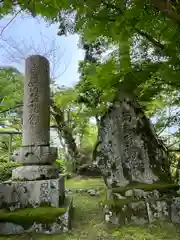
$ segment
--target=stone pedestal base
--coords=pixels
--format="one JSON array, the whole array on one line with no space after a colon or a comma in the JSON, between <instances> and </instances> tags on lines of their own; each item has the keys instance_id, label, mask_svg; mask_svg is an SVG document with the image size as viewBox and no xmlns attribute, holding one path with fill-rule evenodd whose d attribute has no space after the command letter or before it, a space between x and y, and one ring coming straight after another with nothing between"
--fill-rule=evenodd
<instances>
[{"instance_id":1,"label":"stone pedestal base","mask_svg":"<svg viewBox=\"0 0 180 240\"><path fill-rule=\"evenodd\" d=\"M42 180L36 181L18 181L20 182L10 181L4 182L0 184L0 209L4 208L12 211L20 208L33 207L38 207L43 205L57 207L61 206L64 200L64 180L63 176L57 179Z\"/></svg>"},{"instance_id":2,"label":"stone pedestal base","mask_svg":"<svg viewBox=\"0 0 180 240\"><path fill-rule=\"evenodd\" d=\"M50 165L56 161L57 157L57 148L48 146L37 146L31 147L33 146L29 146L25 147L22 147L16 150L11 158L12 160L17 162L21 162L25 165Z\"/></svg>"},{"instance_id":3,"label":"stone pedestal base","mask_svg":"<svg viewBox=\"0 0 180 240\"><path fill-rule=\"evenodd\" d=\"M73 199L69 199L64 205L63 208L49 208L49 209L42 207L34 209L24 209L18 210L14 212L10 212L10 214L8 217L8 211L6 216L4 213L0 215L0 235L10 235L28 233L34 233L53 234L57 234L61 233L66 232L71 228L72 212L73 205L72 200ZM32 215L27 214L28 210L31 214Z\"/></svg>"},{"instance_id":4,"label":"stone pedestal base","mask_svg":"<svg viewBox=\"0 0 180 240\"><path fill-rule=\"evenodd\" d=\"M110 223L119 225L132 224L138 224L138 225L147 223L151 223L159 220L160 221L166 220L167 221L171 221L174 223L180 223L180 197L177 197L176 191L178 186L171 186L167 187L158 186L161 188L152 189L150 190L151 185L149 185L149 190L138 189L136 188L126 190L120 189L116 191L118 192L112 190L108 190L107 199L106 203L103 205L103 209L105 221ZM171 194L173 190L174 194Z\"/></svg>"},{"instance_id":5,"label":"stone pedestal base","mask_svg":"<svg viewBox=\"0 0 180 240\"><path fill-rule=\"evenodd\" d=\"M15 168L12 172L12 180L25 181L40 180L53 179L57 179L59 175L59 169L54 166L50 165L42 165L44 166L39 165L40 166L36 165L32 166L22 166Z\"/></svg>"}]
</instances>

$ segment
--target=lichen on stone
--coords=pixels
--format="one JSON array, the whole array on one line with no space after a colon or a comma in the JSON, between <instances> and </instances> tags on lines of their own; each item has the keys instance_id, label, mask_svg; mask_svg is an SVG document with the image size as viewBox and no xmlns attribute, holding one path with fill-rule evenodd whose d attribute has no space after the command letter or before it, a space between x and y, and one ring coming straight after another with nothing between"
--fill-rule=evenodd
<instances>
[{"instance_id":1,"label":"lichen on stone","mask_svg":"<svg viewBox=\"0 0 180 240\"><path fill-rule=\"evenodd\" d=\"M98 142L96 146L94 155L98 165L104 176L105 182L108 187L112 187L125 186L135 181L141 183L151 184L160 181L171 181L167 151L165 147L158 138L152 125L149 120L145 115L141 106L133 95L134 94L120 91L112 105L105 114L101 118L99 125L99 129Z\"/></svg>"}]
</instances>

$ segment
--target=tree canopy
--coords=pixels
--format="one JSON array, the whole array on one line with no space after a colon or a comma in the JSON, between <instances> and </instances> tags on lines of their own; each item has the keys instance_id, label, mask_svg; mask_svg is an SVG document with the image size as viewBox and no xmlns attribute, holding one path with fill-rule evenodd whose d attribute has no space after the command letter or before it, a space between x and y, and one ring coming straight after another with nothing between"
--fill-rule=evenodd
<instances>
[{"instance_id":1,"label":"tree canopy","mask_svg":"<svg viewBox=\"0 0 180 240\"><path fill-rule=\"evenodd\" d=\"M2 1L2 7L0 11L0 17L10 14L17 14L20 10L29 13L34 17L41 16L51 23L56 23L59 27L56 34L60 36L76 33L80 36L79 46L85 51L85 59L79 63L80 80L74 88L59 88L54 92L52 102L52 123L56 125L58 132L68 147L70 155L79 158L79 148L82 142L87 141L87 136L93 136L93 143L89 139L89 146L82 146L85 148L94 147L97 130L95 135L93 130L90 135L90 128L94 129L94 125L89 122L92 117L96 119L97 125L99 119L114 100L118 91L127 91L135 94L148 116L154 119L154 125L159 135L163 137L167 144L174 149L179 149L179 135L180 123L179 119L180 85L179 79L180 73L180 31L179 29L180 17L179 11L180 5L179 1L153 0L129 0L111 1L107 0L85 1L48 1ZM17 104L21 102L18 96L21 96L21 93L13 97L7 94L9 88L14 87L9 84L4 92L6 95L2 98L1 102L8 101L10 107L12 102ZM15 71L12 69L2 69L0 73L1 75L8 71ZM170 141L168 129L173 128L170 135Z\"/></svg>"}]
</instances>

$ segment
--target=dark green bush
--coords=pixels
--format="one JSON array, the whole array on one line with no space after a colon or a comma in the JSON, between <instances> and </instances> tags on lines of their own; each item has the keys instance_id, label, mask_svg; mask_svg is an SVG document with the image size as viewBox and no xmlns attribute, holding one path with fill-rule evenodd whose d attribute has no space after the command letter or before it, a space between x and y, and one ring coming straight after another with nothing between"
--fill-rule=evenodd
<instances>
[{"instance_id":1,"label":"dark green bush","mask_svg":"<svg viewBox=\"0 0 180 240\"><path fill-rule=\"evenodd\" d=\"M12 170L16 167L22 165L19 163L13 162L9 162L3 163L5 162L0 162L0 182L6 181L7 180L11 178L12 174Z\"/></svg>"}]
</instances>

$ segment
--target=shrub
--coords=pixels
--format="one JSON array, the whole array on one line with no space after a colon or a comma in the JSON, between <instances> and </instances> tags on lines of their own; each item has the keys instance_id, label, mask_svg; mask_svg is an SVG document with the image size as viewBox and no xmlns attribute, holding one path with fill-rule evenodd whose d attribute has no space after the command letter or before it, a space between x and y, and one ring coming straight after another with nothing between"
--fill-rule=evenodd
<instances>
[{"instance_id":1,"label":"shrub","mask_svg":"<svg viewBox=\"0 0 180 240\"><path fill-rule=\"evenodd\" d=\"M14 162L5 162L7 163L1 162L0 165L0 182L6 181L7 180L11 178L12 174L12 170L16 167L22 165L22 164Z\"/></svg>"},{"instance_id":2,"label":"shrub","mask_svg":"<svg viewBox=\"0 0 180 240\"><path fill-rule=\"evenodd\" d=\"M94 164L88 165L90 164L83 164L83 165L79 167L78 172L79 175L93 177L97 177L101 176L101 172L99 168Z\"/></svg>"},{"instance_id":3,"label":"shrub","mask_svg":"<svg viewBox=\"0 0 180 240\"><path fill-rule=\"evenodd\" d=\"M60 170L60 173L66 173L67 171L65 161L62 159L58 159L60 158L56 159L56 163L58 166Z\"/></svg>"},{"instance_id":4,"label":"shrub","mask_svg":"<svg viewBox=\"0 0 180 240\"><path fill-rule=\"evenodd\" d=\"M73 165L71 161L60 159L58 159L60 158L56 159L56 163L58 166L60 170L60 174L61 173L67 174L72 173L73 168L72 164Z\"/></svg>"}]
</instances>

